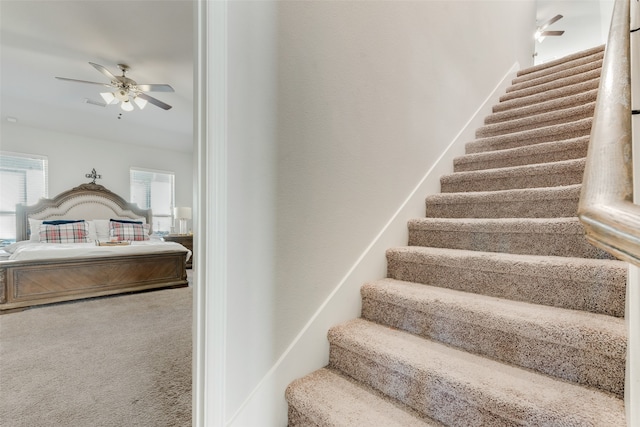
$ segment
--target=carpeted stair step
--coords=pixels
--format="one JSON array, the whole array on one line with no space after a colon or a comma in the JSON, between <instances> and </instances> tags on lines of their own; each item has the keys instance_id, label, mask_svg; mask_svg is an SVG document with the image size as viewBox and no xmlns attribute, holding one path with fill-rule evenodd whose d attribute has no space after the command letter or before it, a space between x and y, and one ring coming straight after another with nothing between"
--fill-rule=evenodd
<instances>
[{"instance_id":1,"label":"carpeted stair step","mask_svg":"<svg viewBox=\"0 0 640 427\"><path fill-rule=\"evenodd\" d=\"M524 98L541 94L554 90L563 89L564 87L589 81L593 79L598 79L602 73L600 67L592 70L575 75L559 79L546 83L527 88L512 91L506 93L499 98L500 103L520 98Z\"/></svg>"},{"instance_id":2,"label":"carpeted stair step","mask_svg":"<svg viewBox=\"0 0 640 427\"><path fill-rule=\"evenodd\" d=\"M331 369L323 368L293 382L288 386L285 394L289 405L288 427L331 426L339 427L372 426L399 427L414 427L442 426L442 424L428 419L406 406L381 394L381 393Z\"/></svg>"},{"instance_id":3,"label":"carpeted stair step","mask_svg":"<svg viewBox=\"0 0 640 427\"><path fill-rule=\"evenodd\" d=\"M581 189L581 185L570 185L568 186L477 192L451 193L443 193L431 195L425 199L426 209L425 216L432 218L535 218L572 217L577 216L577 208Z\"/></svg>"},{"instance_id":4,"label":"carpeted stair step","mask_svg":"<svg viewBox=\"0 0 640 427\"><path fill-rule=\"evenodd\" d=\"M518 108L515 108L504 111L491 114L484 119L486 125L496 124L507 121L514 120L553 111L562 110L594 102L597 97L597 89L593 89L580 93L554 99Z\"/></svg>"},{"instance_id":5,"label":"carpeted stair step","mask_svg":"<svg viewBox=\"0 0 640 427\"><path fill-rule=\"evenodd\" d=\"M624 261L511 254L413 246L388 249L387 254L387 277L393 279L407 281L530 303L590 312L620 317L624 317L627 267Z\"/></svg>"},{"instance_id":6,"label":"carpeted stair step","mask_svg":"<svg viewBox=\"0 0 640 427\"><path fill-rule=\"evenodd\" d=\"M602 68L604 53L603 51L586 58L578 64L577 62L571 67L558 70L552 73L539 76L535 78L530 77L526 79L518 81L515 78L511 86L506 89L506 92L510 92L528 88L552 82L560 78L564 78Z\"/></svg>"},{"instance_id":7,"label":"carpeted stair step","mask_svg":"<svg viewBox=\"0 0 640 427\"><path fill-rule=\"evenodd\" d=\"M579 311L519 302L408 282L386 279L366 284L361 288L362 302L362 317L370 321L409 332L413 334L503 362L530 369L554 377L615 394L619 397L623 397L626 348L626 328L624 319Z\"/></svg>"},{"instance_id":8,"label":"carpeted stair step","mask_svg":"<svg viewBox=\"0 0 640 427\"><path fill-rule=\"evenodd\" d=\"M493 113L503 112L517 108L521 108L558 99L577 95L586 92L598 89L600 78L594 78L594 79L551 90L545 92L501 102L500 102L492 107Z\"/></svg>"},{"instance_id":9,"label":"carpeted stair step","mask_svg":"<svg viewBox=\"0 0 640 427\"><path fill-rule=\"evenodd\" d=\"M493 124L483 126L476 130L476 138L490 137L540 128L574 121L587 118L592 118L595 110L595 102L592 102L572 107L542 113Z\"/></svg>"},{"instance_id":10,"label":"carpeted stair step","mask_svg":"<svg viewBox=\"0 0 640 427\"><path fill-rule=\"evenodd\" d=\"M532 78L536 78L546 74L555 73L562 69L572 68L578 66L603 58L605 45L602 45L574 53L555 60L550 61L537 65L525 68L517 72L517 76L514 80L514 83L518 83Z\"/></svg>"},{"instance_id":11,"label":"carpeted stair step","mask_svg":"<svg viewBox=\"0 0 640 427\"><path fill-rule=\"evenodd\" d=\"M408 221L409 238L408 246L457 249L487 252L497 252L517 254L591 258L604 259L613 259L610 254L589 244L585 237L584 228L577 218L503 218L499 219L473 218L455 219L439 218L417 218Z\"/></svg>"},{"instance_id":12,"label":"carpeted stair step","mask_svg":"<svg viewBox=\"0 0 640 427\"><path fill-rule=\"evenodd\" d=\"M442 193L491 191L515 189L566 186L581 183L583 178L586 159L582 158L556 162L491 169L465 172L456 172L451 174L443 175L440 180Z\"/></svg>"},{"instance_id":13,"label":"carpeted stair step","mask_svg":"<svg viewBox=\"0 0 640 427\"><path fill-rule=\"evenodd\" d=\"M581 137L555 142L544 143L502 150L470 154L463 156L454 159L454 172L461 172L477 170L492 169L568 160L582 158L586 157L589 143L589 136L587 135Z\"/></svg>"},{"instance_id":14,"label":"carpeted stair step","mask_svg":"<svg viewBox=\"0 0 640 427\"><path fill-rule=\"evenodd\" d=\"M507 134L476 139L465 144L465 154L471 154L481 152L499 150L549 142L559 141L572 138L588 135L590 134L593 118L591 117L566 123Z\"/></svg>"},{"instance_id":15,"label":"carpeted stair step","mask_svg":"<svg viewBox=\"0 0 640 427\"><path fill-rule=\"evenodd\" d=\"M486 426L545 425L558 427L583 425L602 426L625 426L624 402L613 395L573 384L466 352L404 332L360 319L356 319L329 330L331 367L396 399L429 417L451 426Z\"/></svg>"}]
</instances>

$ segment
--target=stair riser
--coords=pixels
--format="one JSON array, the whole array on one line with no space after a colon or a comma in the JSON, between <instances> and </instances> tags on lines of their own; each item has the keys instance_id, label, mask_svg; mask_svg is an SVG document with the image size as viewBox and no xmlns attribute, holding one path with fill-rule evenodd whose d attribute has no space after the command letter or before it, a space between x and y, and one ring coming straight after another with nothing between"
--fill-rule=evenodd
<instances>
[{"instance_id":1,"label":"stair riser","mask_svg":"<svg viewBox=\"0 0 640 427\"><path fill-rule=\"evenodd\" d=\"M581 138L559 143L545 143L530 147L519 148L506 151L501 151L489 153L478 153L479 155L464 156L454 159L454 172L460 172L510 167L554 162L582 158L586 157L588 149L589 140L587 136Z\"/></svg>"},{"instance_id":2,"label":"stair riser","mask_svg":"<svg viewBox=\"0 0 640 427\"><path fill-rule=\"evenodd\" d=\"M459 203L442 203L434 202L431 198L427 198L425 216L432 218L440 217L443 218L515 218L513 217L531 218L576 217L577 211L579 196L573 198L550 200L527 200L521 201L517 200L491 201L483 202L477 199L475 202Z\"/></svg>"},{"instance_id":3,"label":"stair riser","mask_svg":"<svg viewBox=\"0 0 640 427\"><path fill-rule=\"evenodd\" d=\"M507 111L516 108L520 108L554 100L591 91L598 88L600 79L596 78L588 81L572 85L559 89L550 90L546 92L534 95L501 102L493 106L492 112L497 113Z\"/></svg>"},{"instance_id":4,"label":"stair riser","mask_svg":"<svg viewBox=\"0 0 640 427\"><path fill-rule=\"evenodd\" d=\"M512 271L500 271L490 264L477 268L465 266L465 262L438 263L434 260L425 262L419 260L411 261L396 257L388 254L387 274L389 278L491 296L544 305L592 312L620 317L624 316L625 284L620 279L604 271L599 277L592 277L587 280L567 279L545 275L545 268L541 266L539 276L533 271L517 274Z\"/></svg>"},{"instance_id":5,"label":"stair riser","mask_svg":"<svg viewBox=\"0 0 640 427\"><path fill-rule=\"evenodd\" d=\"M589 135L591 131L592 118L588 118L557 126L548 127L511 134L480 139L470 142L465 145L465 153L470 154L515 148L543 143L560 141Z\"/></svg>"},{"instance_id":6,"label":"stair riser","mask_svg":"<svg viewBox=\"0 0 640 427\"><path fill-rule=\"evenodd\" d=\"M523 232L511 233L506 232L492 233L477 231L476 232L414 229L409 228L409 246L415 246L469 250L489 252L536 255L574 257L604 259L614 259L610 254L589 244L583 235L573 234L541 233L535 232L527 233Z\"/></svg>"},{"instance_id":7,"label":"stair riser","mask_svg":"<svg viewBox=\"0 0 640 427\"><path fill-rule=\"evenodd\" d=\"M595 101L597 97L597 90L593 89L586 92L559 98L552 100L536 104L500 112L494 113L486 117L484 121L485 125L490 125L524 118L532 116L576 107L591 103Z\"/></svg>"},{"instance_id":8,"label":"stair riser","mask_svg":"<svg viewBox=\"0 0 640 427\"><path fill-rule=\"evenodd\" d=\"M572 168L575 170L569 170L565 172L560 171L553 173L543 174L533 173L528 175L514 174L511 176L501 176L493 177L487 176L476 179L454 180L455 176L451 176L451 179L441 178L441 193L469 192L494 191L516 189L551 187L572 185L581 183L583 178L584 170L579 168Z\"/></svg>"},{"instance_id":9,"label":"stair riser","mask_svg":"<svg viewBox=\"0 0 640 427\"><path fill-rule=\"evenodd\" d=\"M510 101L519 98L523 98L533 96L557 89L561 89L569 85L581 83L594 79L599 79L601 74L601 69L597 69L569 77L555 80L551 82L524 89L508 92L499 98L500 102Z\"/></svg>"},{"instance_id":10,"label":"stair riser","mask_svg":"<svg viewBox=\"0 0 640 427\"><path fill-rule=\"evenodd\" d=\"M528 330L526 325L504 325L507 329L499 330L492 327L495 323L479 314L460 311L451 306L422 306L420 310L409 308L386 302L363 297L362 318L440 342L500 361L531 369L554 377L601 389L622 397L624 385L625 349L624 343L618 343L621 349L615 357L608 355L572 347L568 345L535 338L536 332ZM615 342L616 337L612 337L610 342Z\"/></svg>"},{"instance_id":11,"label":"stair riser","mask_svg":"<svg viewBox=\"0 0 640 427\"><path fill-rule=\"evenodd\" d=\"M597 69L601 69L602 67L604 53L599 54L599 55L591 57L591 60L586 62L583 65L579 65L561 70L535 78L531 78L523 81L515 81L518 79L514 79L511 86L506 89L506 92L511 92L537 86L542 84L549 83L561 78L565 78Z\"/></svg>"},{"instance_id":12,"label":"stair riser","mask_svg":"<svg viewBox=\"0 0 640 427\"><path fill-rule=\"evenodd\" d=\"M591 103L587 105L568 109L552 113L543 114L542 117L532 117L505 122L493 125L489 125L479 128L476 132L476 138L481 138L502 135L530 130L567 123L578 120L593 117L595 108L595 104Z\"/></svg>"}]
</instances>

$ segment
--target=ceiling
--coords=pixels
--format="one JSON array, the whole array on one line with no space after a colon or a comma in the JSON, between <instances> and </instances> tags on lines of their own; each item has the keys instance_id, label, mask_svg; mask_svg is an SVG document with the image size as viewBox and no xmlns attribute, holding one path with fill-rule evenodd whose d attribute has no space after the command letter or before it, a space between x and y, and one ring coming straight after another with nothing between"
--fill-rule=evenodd
<instances>
[{"instance_id":1,"label":"ceiling","mask_svg":"<svg viewBox=\"0 0 640 427\"><path fill-rule=\"evenodd\" d=\"M74 134L84 137L142 145L191 153L193 147L193 96L194 20L192 0L157 1L153 0L124 1L120 0L46 1L0 0L0 126L26 126ZM116 75L122 75L116 64L123 63L131 67L126 76L141 84L170 84L176 93L151 92L150 95L172 106L166 111L149 103L144 110L122 111L118 105L98 106L86 102L86 100L102 101L99 93L106 89L100 86L56 80L56 76L96 82L109 83L109 79L91 66L89 62L100 64Z\"/></svg>"},{"instance_id":2,"label":"ceiling","mask_svg":"<svg viewBox=\"0 0 640 427\"><path fill-rule=\"evenodd\" d=\"M0 0L0 125L5 126L27 126L101 139L186 152L193 151L193 95L194 29L193 0L159 1L155 0L77 0L73 1L51 0L32 1L18 0ZM600 21L610 19L601 11L611 7L611 0L537 0L537 19L540 24L560 12L565 17L550 28L566 30L562 37L548 37L543 44L536 43L536 63L545 62L568 53L591 47L601 42ZM108 83L107 78L88 63L102 64L114 74L120 75L117 64L124 63L132 68L126 75L141 84L167 83L175 89L175 93L150 93L173 108L167 112L150 104L142 111L123 112L118 106L95 106L84 100L101 101L100 92L104 90L100 86L56 80L54 76ZM9 122L7 118L15 118L17 122Z\"/></svg>"}]
</instances>

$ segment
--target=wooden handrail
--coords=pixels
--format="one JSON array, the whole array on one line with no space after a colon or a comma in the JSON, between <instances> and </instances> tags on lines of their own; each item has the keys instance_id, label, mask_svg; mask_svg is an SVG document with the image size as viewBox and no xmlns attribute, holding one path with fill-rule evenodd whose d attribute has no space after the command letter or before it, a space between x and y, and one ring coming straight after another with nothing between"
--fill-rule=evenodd
<instances>
[{"instance_id":1,"label":"wooden handrail","mask_svg":"<svg viewBox=\"0 0 640 427\"><path fill-rule=\"evenodd\" d=\"M632 153L630 57L630 0L615 0L614 8L598 93L578 211L578 215L585 228L587 238L592 244L605 250L618 258L640 266L640 206L633 204L633 176Z\"/></svg>"}]
</instances>

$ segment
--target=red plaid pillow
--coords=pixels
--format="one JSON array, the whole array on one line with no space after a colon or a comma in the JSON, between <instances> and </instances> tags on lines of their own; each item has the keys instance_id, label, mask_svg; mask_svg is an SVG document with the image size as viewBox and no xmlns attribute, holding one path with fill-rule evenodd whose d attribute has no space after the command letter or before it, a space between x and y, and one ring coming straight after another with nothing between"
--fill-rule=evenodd
<instances>
[{"instance_id":1,"label":"red plaid pillow","mask_svg":"<svg viewBox=\"0 0 640 427\"><path fill-rule=\"evenodd\" d=\"M88 223L83 221L78 222L59 224L47 224L43 223L40 228L39 237L40 242L53 243L86 243L90 242L88 235Z\"/></svg>"},{"instance_id":2,"label":"red plaid pillow","mask_svg":"<svg viewBox=\"0 0 640 427\"><path fill-rule=\"evenodd\" d=\"M124 241L136 241L149 240L149 225L140 223L129 223L110 221L110 231L109 233L111 240Z\"/></svg>"}]
</instances>

